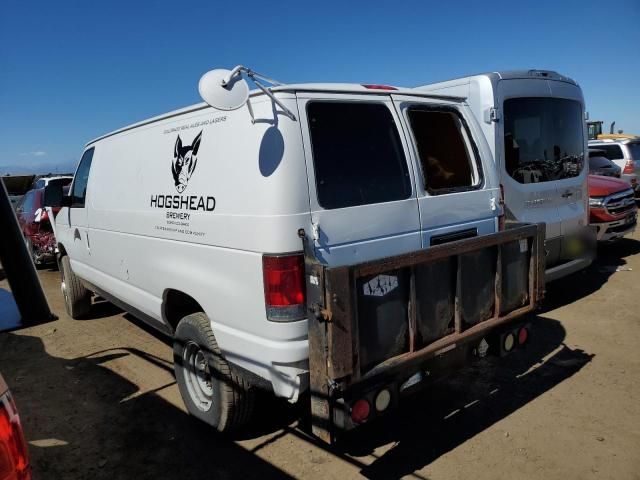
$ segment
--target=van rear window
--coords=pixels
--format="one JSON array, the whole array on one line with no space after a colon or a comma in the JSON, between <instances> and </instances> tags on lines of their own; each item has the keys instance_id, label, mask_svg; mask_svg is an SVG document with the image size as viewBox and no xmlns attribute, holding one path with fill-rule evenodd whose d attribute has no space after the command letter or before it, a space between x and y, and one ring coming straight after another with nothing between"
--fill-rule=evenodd
<instances>
[{"instance_id":1,"label":"van rear window","mask_svg":"<svg viewBox=\"0 0 640 480\"><path fill-rule=\"evenodd\" d=\"M410 177L397 126L388 107L379 103L341 102L309 102L307 109L313 154L318 202L325 209L334 209L362 205L395 201L410 198L412 191Z\"/></svg>"},{"instance_id":2,"label":"van rear window","mask_svg":"<svg viewBox=\"0 0 640 480\"><path fill-rule=\"evenodd\" d=\"M555 98L515 98L504 101L504 141L505 167L508 174L517 181L524 184L552 181L579 176L583 168L584 160L583 128L584 124L581 105L578 101Z\"/></svg>"},{"instance_id":3,"label":"van rear window","mask_svg":"<svg viewBox=\"0 0 640 480\"><path fill-rule=\"evenodd\" d=\"M640 160L640 143L628 143L627 146L629 150L630 156L633 160L638 161Z\"/></svg>"},{"instance_id":4,"label":"van rear window","mask_svg":"<svg viewBox=\"0 0 640 480\"><path fill-rule=\"evenodd\" d=\"M417 147L424 176L425 188L431 193L442 193L470 189L480 184L480 178L476 162L472 159L474 155L465 126L458 114L448 109L427 109L413 108L408 111L409 119Z\"/></svg>"},{"instance_id":5,"label":"van rear window","mask_svg":"<svg viewBox=\"0 0 640 480\"><path fill-rule=\"evenodd\" d=\"M623 159L624 157L621 147L618 145L597 145L597 148L604 152L603 156L611 160Z\"/></svg>"}]
</instances>

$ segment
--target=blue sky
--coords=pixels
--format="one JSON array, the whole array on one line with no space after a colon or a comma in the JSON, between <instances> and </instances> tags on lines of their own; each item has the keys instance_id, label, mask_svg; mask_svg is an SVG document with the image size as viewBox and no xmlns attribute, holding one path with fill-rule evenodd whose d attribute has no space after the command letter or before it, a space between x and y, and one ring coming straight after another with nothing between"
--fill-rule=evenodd
<instances>
[{"instance_id":1,"label":"blue sky","mask_svg":"<svg viewBox=\"0 0 640 480\"><path fill-rule=\"evenodd\" d=\"M0 21L0 173L33 170L41 172L72 169L88 139L130 123L200 101L196 87L201 74L214 67L230 68L240 63L284 82L328 81L393 84L411 86L496 69L540 68L556 70L577 80L582 86L591 118L611 122L628 132L640 133L640 0L602 1L469 2L375 2L316 2L116 1L4 1Z\"/></svg>"}]
</instances>

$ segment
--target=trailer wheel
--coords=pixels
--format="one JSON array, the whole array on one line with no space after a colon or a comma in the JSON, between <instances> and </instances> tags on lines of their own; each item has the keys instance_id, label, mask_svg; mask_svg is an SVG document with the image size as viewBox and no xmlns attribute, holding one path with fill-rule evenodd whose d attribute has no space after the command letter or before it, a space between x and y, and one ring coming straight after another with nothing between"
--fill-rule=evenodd
<instances>
[{"instance_id":1,"label":"trailer wheel","mask_svg":"<svg viewBox=\"0 0 640 480\"><path fill-rule=\"evenodd\" d=\"M212 426L221 432L234 432L246 425L250 419L253 409L255 392L247 381L233 372L221 354L207 316L203 312L187 315L180 321L176 330L174 344L174 364L175 374L181 395L190 414Z\"/></svg>"},{"instance_id":2,"label":"trailer wheel","mask_svg":"<svg viewBox=\"0 0 640 480\"><path fill-rule=\"evenodd\" d=\"M88 314L91 306L91 292L85 288L81 281L74 273L71 268L69 257L66 255L61 258L61 277L62 275L61 288L67 313L72 319L79 319Z\"/></svg>"}]
</instances>

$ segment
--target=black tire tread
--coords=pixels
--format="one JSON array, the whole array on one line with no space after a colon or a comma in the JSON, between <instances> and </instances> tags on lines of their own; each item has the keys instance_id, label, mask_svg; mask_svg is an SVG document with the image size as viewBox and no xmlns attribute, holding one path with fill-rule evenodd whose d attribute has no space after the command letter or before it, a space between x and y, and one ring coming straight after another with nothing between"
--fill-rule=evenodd
<instances>
[{"instance_id":1,"label":"black tire tread","mask_svg":"<svg viewBox=\"0 0 640 480\"><path fill-rule=\"evenodd\" d=\"M80 319L88 314L91 306L91 292L87 290L78 277L73 272L71 268L69 257L66 255L61 258L61 270L65 283L69 302L65 301L65 305L67 312L72 319Z\"/></svg>"},{"instance_id":2,"label":"black tire tread","mask_svg":"<svg viewBox=\"0 0 640 480\"><path fill-rule=\"evenodd\" d=\"M209 348L214 355L215 363L215 369L223 380L220 384L220 421L216 428L219 432L230 433L235 432L246 426L251 419L255 402L255 392L250 383L240 375L235 374L222 356L208 318L204 312L197 312L184 317L180 322L188 323L202 332L205 336L208 343L205 347Z\"/></svg>"}]
</instances>

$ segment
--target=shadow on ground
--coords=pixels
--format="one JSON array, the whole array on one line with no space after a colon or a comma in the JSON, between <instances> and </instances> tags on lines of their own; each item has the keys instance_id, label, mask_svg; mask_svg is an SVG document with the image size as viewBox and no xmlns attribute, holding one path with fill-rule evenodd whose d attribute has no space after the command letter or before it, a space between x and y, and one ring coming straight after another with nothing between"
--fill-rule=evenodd
<instances>
[{"instance_id":1,"label":"shadow on ground","mask_svg":"<svg viewBox=\"0 0 640 480\"><path fill-rule=\"evenodd\" d=\"M144 358L156 367L171 371L173 367L164 360L135 349L112 349L73 360L59 359L46 354L41 339L14 333L0 336L0 362L3 374L14 391L29 441L43 440L52 447L30 446L36 478L57 479L79 478L106 479L132 478L143 479L281 478L287 476L283 471L253 453L282 436L295 435L352 464L367 478L398 478L415 472L530 402L579 371L593 357L580 350L574 350L563 344L565 331L558 321L538 316L531 344L519 353L500 359L485 360L407 399L401 409L348 435L335 447L325 447L296 427L295 419L305 410L304 404L292 408L283 402L265 397L258 412L258 421L252 435L278 433L250 451L211 430L159 396L153 391L136 396L137 386L101 364L129 354ZM360 457L373 455L376 448L389 443L395 446L372 462ZM308 448L290 451L289 461L295 461L296 455L307 455Z\"/></svg>"},{"instance_id":2,"label":"shadow on ground","mask_svg":"<svg viewBox=\"0 0 640 480\"><path fill-rule=\"evenodd\" d=\"M349 435L337 448L353 456L373 455L374 448L391 443L395 446L367 466L363 466L360 473L367 478L378 479L399 478L419 470L551 389L576 373L594 357L578 349L572 349L564 344L565 331L559 322L543 317L536 317L531 343L524 350L500 359L494 358L486 359L436 384L409 399L401 409Z\"/></svg>"},{"instance_id":3,"label":"shadow on ground","mask_svg":"<svg viewBox=\"0 0 640 480\"><path fill-rule=\"evenodd\" d=\"M630 238L624 238L616 242L598 245L597 259L587 269L575 273L570 276L547 284L546 295L542 309L543 313L575 302L599 290L613 274L625 275L626 258L640 253L640 241ZM621 267L620 273L615 271Z\"/></svg>"},{"instance_id":4,"label":"shadow on ground","mask_svg":"<svg viewBox=\"0 0 640 480\"><path fill-rule=\"evenodd\" d=\"M3 374L15 396L28 440L42 446L29 445L35 477L49 480L68 479L149 479L288 478L284 472L198 422L153 392L135 396L138 387L100 364L119 356L137 354L130 352L95 354L91 357L66 360L53 357L46 353L39 338L12 333L0 336L0 363Z\"/></svg>"}]
</instances>

